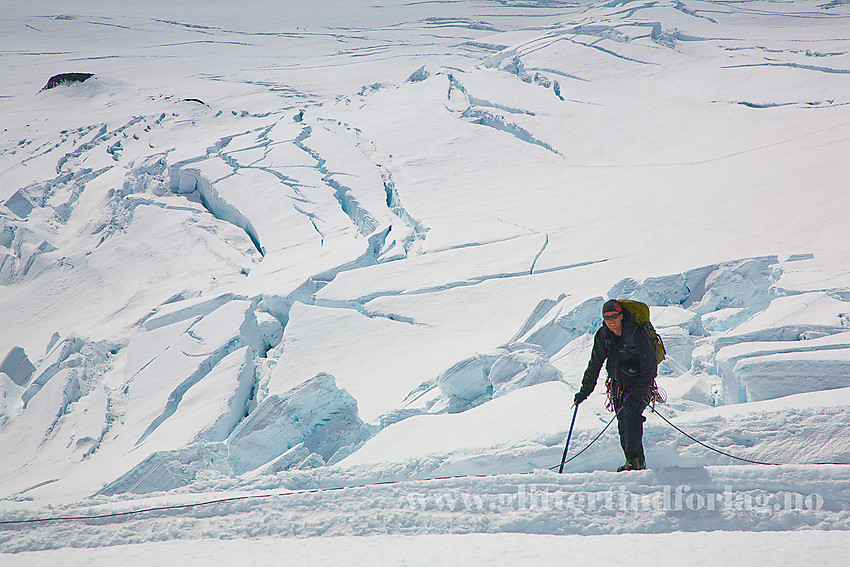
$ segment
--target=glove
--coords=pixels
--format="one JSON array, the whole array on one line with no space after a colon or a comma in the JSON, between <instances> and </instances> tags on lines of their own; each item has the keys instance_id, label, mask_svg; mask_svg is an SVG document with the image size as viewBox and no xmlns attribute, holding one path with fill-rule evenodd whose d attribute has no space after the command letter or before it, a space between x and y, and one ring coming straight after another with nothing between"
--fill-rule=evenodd
<instances>
[{"instance_id":1,"label":"glove","mask_svg":"<svg viewBox=\"0 0 850 567\"><path fill-rule=\"evenodd\" d=\"M587 399L587 395L581 392L579 392L575 394L574 401L574 405L578 406L580 403Z\"/></svg>"}]
</instances>

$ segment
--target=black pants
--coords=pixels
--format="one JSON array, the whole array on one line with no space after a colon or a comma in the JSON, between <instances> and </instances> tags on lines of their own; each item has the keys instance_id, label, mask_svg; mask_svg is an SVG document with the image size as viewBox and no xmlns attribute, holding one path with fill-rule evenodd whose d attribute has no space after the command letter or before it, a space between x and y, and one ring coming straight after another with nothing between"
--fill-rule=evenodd
<instances>
[{"instance_id":1,"label":"black pants","mask_svg":"<svg viewBox=\"0 0 850 567\"><path fill-rule=\"evenodd\" d=\"M628 414L622 412L617 415L619 435L622 448L626 459L631 459L640 458L645 460L642 442L643 428L643 424L646 418L641 414L646 407L644 404L637 412Z\"/></svg>"}]
</instances>

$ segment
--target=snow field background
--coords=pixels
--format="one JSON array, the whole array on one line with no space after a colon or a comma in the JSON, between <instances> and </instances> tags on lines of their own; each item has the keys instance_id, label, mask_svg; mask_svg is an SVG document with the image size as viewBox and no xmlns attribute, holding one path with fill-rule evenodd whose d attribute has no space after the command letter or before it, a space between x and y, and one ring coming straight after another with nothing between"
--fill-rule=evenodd
<instances>
[{"instance_id":1,"label":"snow field background","mask_svg":"<svg viewBox=\"0 0 850 567\"><path fill-rule=\"evenodd\" d=\"M463 2L304 5L256 2L239 11L225 3L25 5L11 7L3 22L0 163L0 516L7 521L203 502L221 495L266 495L256 501L65 523L2 524L3 552L132 544L126 554L197 553L189 542L275 535L311 539L267 541L255 553L331 553L337 544L312 536L340 536L345 544L380 548L392 564L406 546L444 547L490 560L528 560L530 540L540 554L557 553L565 542L519 534L620 534L681 548L693 543L692 531L727 531L731 550L756 542L779 562L797 560L808 546L778 554L775 536L797 529L822 538L827 562L846 550L848 434L850 283L847 222L850 43L846 3L690 2L653 3ZM670 399L657 410L699 440L745 459L782 463L783 467L745 466L688 440L649 413L645 437L650 471L616 476L622 456L613 428L559 476L546 471L559 461L576 391L608 296L645 300L669 352L658 381ZM730 492L776 503L790 493L823 497L822 505L764 510L652 509L650 514L509 506L500 512L498 498L531 493L613 494L623 485L629 494L661 494L685 485L705 495ZM600 386L578 413L572 448L584 448L608 422ZM93 71L92 80L38 92L52 74ZM569 540L570 545L606 550L606 539ZM275 490L321 490L277 498ZM221 545L222 554L242 551L237 542ZM108 549L82 558L108 562Z\"/></svg>"}]
</instances>

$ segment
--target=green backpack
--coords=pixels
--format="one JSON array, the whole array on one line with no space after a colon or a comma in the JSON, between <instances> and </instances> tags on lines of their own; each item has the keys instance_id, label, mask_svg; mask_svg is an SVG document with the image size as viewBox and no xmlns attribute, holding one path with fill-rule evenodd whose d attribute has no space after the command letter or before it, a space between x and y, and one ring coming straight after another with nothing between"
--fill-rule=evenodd
<instances>
[{"instance_id":1,"label":"green backpack","mask_svg":"<svg viewBox=\"0 0 850 567\"><path fill-rule=\"evenodd\" d=\"M649 307L644 303L633 300L618 300L623 307L625 309L631 313L636 323L647 333L650 338L651 342L655 345L657 364L660 364L664 359L666 355L666 351L662 339L656 332L650 321L650 314Z\"/></svg>"}]
</instances>

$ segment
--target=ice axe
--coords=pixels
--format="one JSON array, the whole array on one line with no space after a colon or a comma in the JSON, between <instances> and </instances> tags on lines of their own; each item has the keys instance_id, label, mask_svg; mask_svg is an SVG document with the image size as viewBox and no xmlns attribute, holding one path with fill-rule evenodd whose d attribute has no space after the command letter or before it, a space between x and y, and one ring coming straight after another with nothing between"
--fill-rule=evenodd
<instances>
[{"instance_id":1,"label":"ice axe","mask_svg":"<svg viewBox=\"0 0 850 567\"><path fill-rule=\"evenodd\" d=\"M575 409L573 414L569 431L559 469L559 475L563 472L564 465L565 463L569 445L574 426L578 408L578 404L575 404Z\"/></svg>"}]
</instances>

